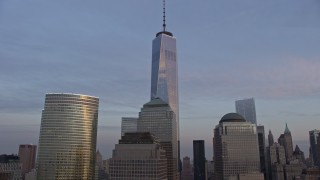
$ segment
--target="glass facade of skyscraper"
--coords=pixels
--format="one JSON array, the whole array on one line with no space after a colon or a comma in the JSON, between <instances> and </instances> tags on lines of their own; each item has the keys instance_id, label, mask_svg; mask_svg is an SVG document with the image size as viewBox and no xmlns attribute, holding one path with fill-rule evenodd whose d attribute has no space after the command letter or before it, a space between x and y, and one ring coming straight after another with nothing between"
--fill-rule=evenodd
<instances>
[{"instance_id":1,"label":"glass facade of skyscraper","mask_svg":"<svg viewBox=\"0 0 320 180\"><path fill-rule=\"evenodd\" d=\"M320 166L320 157L318 157L318 150L319 152L318 145L318 139L320 138L319 136L320 130L314 129L316 130L309 131L310 147L313 162L315 166Z\"/></svg>"},{"instance_id":2,"label":"glass facade of skyscraper","mask_svg":"<svg viewBox=\"0 0 320 180\"><path fill-rule=\"evenodd\" d=\"M95 97L83 95L71 94L47 94L46 96L44 109L42 113L41 127L40 132L37 165L37 180L51 180L74 179L94 179L95 156L96 150L97 127L99 99Z\"/></svg>"},{"instance_id":3,"label":"glass facade of skyscraper","mask_svg":"<svg viewBox=\"0 0 320 180\"><path fill-rule=\"evenodd\" d=\"M179 118L178 83L178 78L176 46L176 38L172 37L170 33L165 32L161 32L157 34L157 37L153 40L152 53L152 57L151 92L151 99L159 98L168 103L174 112L176 117L177 125L177 136L179 140Z\"/></svg>"},{"instance_id":4,"label":"glass facade of skyscraper","mask_svg":"<svg viewBox=\"0 0 320 180\"><path fill-rule=\"evenodd\" d=\"M249 99L238 100L235 102L236 110L237 113L244 117L245 120L252 123L257 124L256 115L256 113L255 102L253 98L249 98Z\"/></svg>"},{"instance_id":5,"label":"glass facade of skyscraper","mask_svg":"<svg viewBox=\"0 0 320 180\"><path fill-rule=\"evenodd\" d=\"M122 137L125 133L132 132L137 132L137 119L139 118L129 117L122 117L121 126L121 135Z\"/></svg>"}]
</instances>

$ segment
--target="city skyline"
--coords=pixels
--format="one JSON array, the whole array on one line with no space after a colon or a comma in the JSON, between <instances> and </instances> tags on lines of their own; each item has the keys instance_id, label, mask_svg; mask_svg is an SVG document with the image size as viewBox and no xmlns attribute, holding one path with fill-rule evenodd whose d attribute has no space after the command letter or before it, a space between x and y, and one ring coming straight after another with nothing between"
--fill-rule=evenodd
<instances>
[{"instance_id":1,"label":"city skyline","mask_svg":"<svg viewBox=\"0 0 320 180\"><path fill-rule=\"evenodd\" d=\"M308 133L318 122L318 116L320 81L319 44L320 36L317 32L320 26L318 8L319 2L312 1L302 2L295 0L261 2L251 1L239 2L235 1L221 2L204 1L199 3L188 0L184 2L167 2L168 30L174 32L179 41L177 45L179 62L181 157L192 155L192 139L204 139L207 144L211 141L213 128L224 114L234 110L234 101L247 97L255 97L258 123L264 125L266 133L270 128L276 140L282 133L287 122L292 133L294 144L298 144L306 154L309 146ZM161 2L139 1L104 2L100 1L80 2L72 0L67 2L61 0L36 2L32 0L22 2L14 0L5 0L0 3L0 56L1 108L0 131L9 136L0 138L0 142L8 145L0 150L0 154L18 152L18 145L28 143L37 144L44 95L51 92L64 92L88 94L100 97L101 102L99 114L98 147L105 158L110 157L113 145L120 139L120 131L121 117L135 117L141 105L149 99L151 72L151 42L156 32L160 31L162 23ZM207 145L206 150L208 160L212 158L212 146Z\"/></svg>"}]
</instances>

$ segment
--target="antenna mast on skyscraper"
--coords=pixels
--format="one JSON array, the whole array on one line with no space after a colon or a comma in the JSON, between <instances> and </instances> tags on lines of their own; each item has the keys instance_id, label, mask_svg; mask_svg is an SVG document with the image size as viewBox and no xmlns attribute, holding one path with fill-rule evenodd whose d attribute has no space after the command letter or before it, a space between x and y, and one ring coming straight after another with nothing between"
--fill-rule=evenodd
<instances>
[{"instance_id":1,"label":"antenna mast on skyscraper","mask_svg":"<svg viewBox=\"0 0 320 180\"><path fill-rule=\"evenodd\" d=\"M157 33L156 36L157 37L162 34L163 34L173 37L173 34L170 32L166 31L166 13L165 15L166 11L166 2L167 1L163 0L163 30Z\"/></svg>"},{"instance_id":2,"label":"antenna mast on skyscraper","mask_svg":"<svg viewBox=\"0 0 320 180\"><path fill-rule=\"evenodd\" d=\"M165 32L166 28L166 22L164 21L166 21L165 17L166 19L165 10L165 0L163 0L163 32Z\"/></svg>"}]
</instances>

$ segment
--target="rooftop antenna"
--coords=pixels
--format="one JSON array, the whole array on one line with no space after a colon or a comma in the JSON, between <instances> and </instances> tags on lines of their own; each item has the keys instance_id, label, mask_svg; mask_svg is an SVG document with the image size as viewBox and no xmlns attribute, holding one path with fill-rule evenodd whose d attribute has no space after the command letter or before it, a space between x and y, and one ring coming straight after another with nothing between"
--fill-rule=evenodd
<instances>
[{"instance_id":1,"label":"rooftop antenna","mask_svg":"<svg viewBox=\"0 0 320 180\"><path fill-rule=\"evenodd\" d=\"M166 19L165 10L165 0L163 0L163 32L167 31L166 30L166 20L165 17Z\"/></svg>"}]
</instances>

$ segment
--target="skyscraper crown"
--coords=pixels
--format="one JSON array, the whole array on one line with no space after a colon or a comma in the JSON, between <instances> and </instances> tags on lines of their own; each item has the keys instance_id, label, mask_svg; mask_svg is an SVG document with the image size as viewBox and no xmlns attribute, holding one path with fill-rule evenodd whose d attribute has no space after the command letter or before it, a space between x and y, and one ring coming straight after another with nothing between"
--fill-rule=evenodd
<instances>
[{"instance_id":1,"label":"skyscraper crown","mask_svg":"<svg viewBox=\"0 0 320 180\"><path fill-rule=\"evenodd\" d=\"M286 127L284 133L286 134L290 133L291 135L291 133L287 125L287 124L286 122Z\"/></svg>"}]
</instances>

